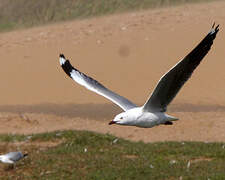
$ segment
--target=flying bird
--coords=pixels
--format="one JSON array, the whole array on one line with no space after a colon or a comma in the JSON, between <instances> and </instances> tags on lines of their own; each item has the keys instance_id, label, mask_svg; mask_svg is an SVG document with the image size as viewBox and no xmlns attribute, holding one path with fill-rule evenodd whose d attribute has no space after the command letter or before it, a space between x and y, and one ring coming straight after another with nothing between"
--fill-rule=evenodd
<instances>
[{"instance_id":1,"label":"flying bird","mask_svg":"<svg viewBox=\"0 0 225 180\"><path fill-rule=\"evenodd\" d=\"M2 155L0 155L0 161L4 163L11 164L13 164L23 158L27 156L28 154L26 153L24 154L20 152L9 152L9 153Z\"/></svg>"},{"instance_id":2,"label":"flying bird","mask_svg":"<svg viewBox=\"0 0 225 180\"><path fill-rule=\"evenodd\" d=\"M166 114L167 107L171 102L177 94L186 81L190 78L193 72L197 67L205 56L208 53L219 30L219 25L215 26L215 22L210 31L200 43L185 57L180 61L165 74L162 76L154 90L148 99L143 106L139 107L127 99L119 95L108 89L100 83L94 79L81 72L70 64L70 61L66 59L64 55L60 53L60 64L65 73L75 81L79 84L96 93L103 96L116 104L125 111L115 116L113 120L109 122L109 125L115 124L133 126L141 127L146 128L150 128L161 124L168 125L173 125L172 121L178 120L179 119L170 115Z\"/></svg>"}]
</instances>

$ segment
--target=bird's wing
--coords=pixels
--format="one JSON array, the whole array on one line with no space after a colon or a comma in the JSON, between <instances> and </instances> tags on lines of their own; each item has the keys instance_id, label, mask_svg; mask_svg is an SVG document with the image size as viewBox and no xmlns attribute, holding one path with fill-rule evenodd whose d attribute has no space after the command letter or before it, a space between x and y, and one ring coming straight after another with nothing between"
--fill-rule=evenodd
<instances>
[{"instance_id":1,"label":"bird's wing","mask_svg":"<svg viewBox=\"0 0 225 180\"><path fill-rule=\"evenodd\" d=\"M218 24L215 28L215 23L214 23L211 30L210 31L202 41L190 52L184 59L179 62L162 77L159 81L155 89L146 103L144 104L143 109L146 111L158 111L165 112L167 107L179 91L184 84L191 76L196 67L200 64L201 61L208 52L210 49L212 45L217 33L219 30L219 26Z\"/></svg>"},{"instance_id":2,"label":"bird's wing","mask_svg":"<svg viewBox=\"0 0 225 180\"><path fill-rule=\"evenodd\" d=\"M70 64L69 60L66 60L63 54L60 54L60 64L62 68L69 77L70 77L79 84L96 93L103 96L116 104L120 107L125 111L126 111L135 107L137 107L137 106L125 98L111 91L105 87L100 83L94 79L86 75L75 68Z\"/></svg>"},{"instance_id":3,"label":"bird's wing","mask_svg":"<svg viewBox=\"0 0 225 180\"><path fill-rule=\"evenodd\" d=\"M8 159L15 162L16 161L21 160L19 159L23 158L23 154L20 152L11 152L7 154Z\"/></svg>"}]
</instances>

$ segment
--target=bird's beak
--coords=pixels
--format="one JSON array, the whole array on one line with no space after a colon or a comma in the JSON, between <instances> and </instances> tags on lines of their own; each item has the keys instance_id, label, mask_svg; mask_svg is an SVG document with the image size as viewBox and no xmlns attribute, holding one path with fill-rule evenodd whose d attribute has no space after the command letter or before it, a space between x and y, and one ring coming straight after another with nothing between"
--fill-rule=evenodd
<instances>
[{"instance_id":1,"label":"bird's beak","mask_svg":"<svg viewBox=\"0 0 225 180\"><path fill-rule=\"evenodd\" d=\"M112 121L109 122L109 125L116 124L116 122L112 120Z\"/></svg>"}]
</instances>

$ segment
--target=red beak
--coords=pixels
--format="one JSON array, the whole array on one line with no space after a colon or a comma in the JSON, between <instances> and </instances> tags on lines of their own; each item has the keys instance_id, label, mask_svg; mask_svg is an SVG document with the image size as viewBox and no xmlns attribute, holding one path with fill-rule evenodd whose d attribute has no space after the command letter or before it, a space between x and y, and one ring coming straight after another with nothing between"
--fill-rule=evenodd
<instances>
[{"instance_id":1,"label":"red beak","mask_svg":"<svg viewBox=\"0 0 225 180\"><path fill-rule=\"evenodd\" d=\"M116 122L112 120L112 121L109 122L109 125L115 124Z\"/></svg>"}]
</instances>

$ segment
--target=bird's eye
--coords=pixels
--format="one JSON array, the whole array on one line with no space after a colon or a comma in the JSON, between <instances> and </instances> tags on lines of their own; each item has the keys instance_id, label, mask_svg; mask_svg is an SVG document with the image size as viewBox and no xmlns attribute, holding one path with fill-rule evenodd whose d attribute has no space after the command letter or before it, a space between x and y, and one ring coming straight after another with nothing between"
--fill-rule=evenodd
<instances>
[{"instance_id":1,"label":"bird's eye","mask_svg":"<svg viewBox=\"0 0 225 180\"><path fill-rule=\"evenodd\" d=\"M123 117L120 117L120 119L123 119Z\"/></svg>"}]
</instances>

